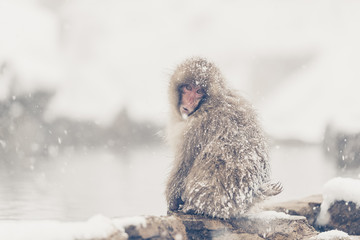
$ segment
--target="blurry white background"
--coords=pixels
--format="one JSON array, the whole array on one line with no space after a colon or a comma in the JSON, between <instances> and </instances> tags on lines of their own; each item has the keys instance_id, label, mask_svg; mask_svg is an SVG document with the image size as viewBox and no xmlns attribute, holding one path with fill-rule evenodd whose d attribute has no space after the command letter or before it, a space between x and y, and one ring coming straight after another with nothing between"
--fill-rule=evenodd
<instances>
[{"instance_id":1,"label":"blurry white background","mask_svg":"<svg viewBox=\"0 0 360 240\"><path fill-rule=\"evenodd\" d=\"M0 8L0 219L41 219L82 220L100 212L111 217L144 214L166 214L166 207L163 193L166 174L172 159L170 152L159 136L167 120L167 86L169 77L176 65L188 57L200 55L214 61L222 71L231 86L254 103L262 123L271 140L273 176L283 182L286 191L275 200L285 200L320 193L322 185L330 178L339 174L349 174L336 170L336 161L323 153L330 151L327 145L324 151L325 130L331 126L353 134L359 132L360 46L360 2L355 0L270 0L182 1L156 0L152 1L138 0L1 0Z\"/></svg>"}]
</instances>

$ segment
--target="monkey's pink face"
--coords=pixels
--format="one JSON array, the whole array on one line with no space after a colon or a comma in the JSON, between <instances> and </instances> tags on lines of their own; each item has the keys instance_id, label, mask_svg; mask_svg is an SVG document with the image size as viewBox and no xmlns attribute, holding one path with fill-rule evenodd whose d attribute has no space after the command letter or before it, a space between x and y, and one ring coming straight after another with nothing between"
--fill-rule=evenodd
<instances>
[{"instance_id":1,"label":"monkey's pink face","mask_svg":"<svg viewBox=\"0 0 360 240\"><path fill-rule=\"evenodd\" d=\"M184 119L185 118L186 118L196 110L199 105L200 102L204 96L205 95L204 91L200 86L196 86L192 84L186 84L180 88L181 97L180 102L180 108L179 110Z\"/></svg>"}]
</instances>

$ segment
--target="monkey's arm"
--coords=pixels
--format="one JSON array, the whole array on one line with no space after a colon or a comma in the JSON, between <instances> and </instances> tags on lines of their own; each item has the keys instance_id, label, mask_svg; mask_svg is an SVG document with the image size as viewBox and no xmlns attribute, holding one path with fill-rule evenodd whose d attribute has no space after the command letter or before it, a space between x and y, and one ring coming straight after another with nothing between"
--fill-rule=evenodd
<instances>
[{"instance_id":1,"label":"monkey's arm","mask_svg":"<svg viewBox=\"0 0 360 240\"><path fill-rule=\"evenodd\" d=\"M170 211L174 211L179 210L180 207L183 203L181 196L182 193L184 188L183 183L184 180L181 178L181 174L180 173L176 173L171 175L168 181L166 191L166 195L168 206L168 210Z\"/></svg>"}]
</instances>

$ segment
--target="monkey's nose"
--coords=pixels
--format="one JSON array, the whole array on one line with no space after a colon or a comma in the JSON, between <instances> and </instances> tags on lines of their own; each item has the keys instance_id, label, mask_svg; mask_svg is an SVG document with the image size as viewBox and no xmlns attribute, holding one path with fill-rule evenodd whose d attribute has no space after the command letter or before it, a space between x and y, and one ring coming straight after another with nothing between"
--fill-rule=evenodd
<instances>
[{"instance_id":1,"label":"monkey's nose","mask_svg":"<svg viewBox=\"0 0 360 240\"><path fill-rule=\"evenodd\" d=\"M189 112L189 110L185 107L183 107L183 109L185 112Z\"/></svg>"}]
</instances>

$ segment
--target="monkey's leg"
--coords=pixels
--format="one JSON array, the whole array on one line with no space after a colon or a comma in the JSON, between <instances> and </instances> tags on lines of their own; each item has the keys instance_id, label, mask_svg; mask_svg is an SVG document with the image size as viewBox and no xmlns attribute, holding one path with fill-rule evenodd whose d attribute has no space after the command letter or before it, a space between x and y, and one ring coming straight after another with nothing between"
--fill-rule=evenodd
<instances>
[{"instance_id":1,"label":"monkey's leg","mask_svg":"<svg viewBox=\"0 0 360 240\"><path fill-rule=\"evenodd\" d=\"M260 190L264 196L268 197L270 196L274 196L282 192L283 190L282 184L279 182L267 182L261 186Z\"/></svg>"},{"instance_id":2,"label":"monkey's leg","mask_svg":"<svg viewBox=\"0 0 360 240\"><path fill-rule=\"evenodd\" d=\"M185 189L182 197L184 201L184 206L182 211L186 213L192 213L225 219L238 216L236 215L243 213L247 205L247 201L243 200L246 198L241 199L241 191L238 187L238 182L239 176L234 176L237 174L234 169L226 167L226 161L207 155L206 158L196 160L185 182Z\"/></svg>"}]
</instances>

